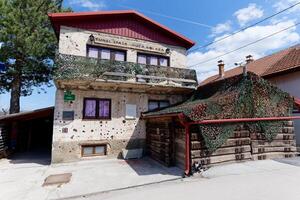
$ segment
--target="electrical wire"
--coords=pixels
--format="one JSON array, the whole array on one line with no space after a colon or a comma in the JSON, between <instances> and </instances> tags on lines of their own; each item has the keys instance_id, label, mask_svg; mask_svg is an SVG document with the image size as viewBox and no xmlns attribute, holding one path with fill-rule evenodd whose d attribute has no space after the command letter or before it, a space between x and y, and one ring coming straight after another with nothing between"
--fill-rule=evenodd
<instances>
[{"instance_id":1,"label":"electrical wire","mask_svg":"<svg viewBox=\"0 0 300 200\"><path fill-rule=\"evenodd\" d=\"M240 29L232 33L221 38L214 41L208 43L202 46L189 50L188 53L193 52L197 50L202 49L211 45L219 42L235 35L245 30L255 26L263 22L280 14L290 9L291 9L300 4L300 1L296 3L278 12L263 19L255 23Z\"/></svg>"},{"instance_id":2,"label":"electrical wire","mask_svg":"<svg viewBox=\"0 0 300 200\"><path fill-rule=\"evenodd\" d=\"M297 26L300 24L300 22L298 22L293 25L276 32L275 32L260 39L247 44L233 50L220 55L204 61L202 62L197 63L189 66L190 67L194 67L198 65L203 64L216 59L232 53L239 50L254 44L271 37L287 30Z\"/></svg>"}]
</instances>

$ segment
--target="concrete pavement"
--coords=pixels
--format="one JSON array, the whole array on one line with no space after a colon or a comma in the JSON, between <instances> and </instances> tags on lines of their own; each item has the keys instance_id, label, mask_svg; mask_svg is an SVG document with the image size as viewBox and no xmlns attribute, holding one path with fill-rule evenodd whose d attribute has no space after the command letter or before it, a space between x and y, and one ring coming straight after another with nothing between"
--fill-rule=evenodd
<instances>
[{"instance_id":1,"label":"concrete pavement","mask_svg":"<svg viewBox=\"0 0 300 200\"><path fill-rule=\"evenodd\" d=\"M286 164L270 160L265 160L261 161L251 161L243 163L225 165L212 168L203 173L203 178L196 177L180 180L125 190L107 193L100 193L75 199L81 199L97 200L101 199L110 200L126 200L141 199L145 200L160 199L166 200L197 199L222 200L280 200L284 199L291 200L300 200L300 192L299 188L300 182L300 167Z\"/></svg>"},{"instance_id":2,"label":"concrete pavement","mask_svg":"<svg viewBox=\"0 0 300 200\"><path fill-rule=\"evenodd\" d=\"M0 160L0 199L5 196L5 200L32 199L36 199L40 200L45 199L56 199L80 196L87 194L92 194L98 192L102 192L109 191L132 186L148 184L177 179L181 179L181 171L177 168L167 168L152 160L147 158L140 160L132 160L128 161L113 159L96 159L64 164L46 165L40 163L44 162L28 162L30 161L19 162L13 164L8 160ZM66 184L42 187L44 180L47 176L62 173L72 173L71 181Z\"/></svg>"}]
</instances>

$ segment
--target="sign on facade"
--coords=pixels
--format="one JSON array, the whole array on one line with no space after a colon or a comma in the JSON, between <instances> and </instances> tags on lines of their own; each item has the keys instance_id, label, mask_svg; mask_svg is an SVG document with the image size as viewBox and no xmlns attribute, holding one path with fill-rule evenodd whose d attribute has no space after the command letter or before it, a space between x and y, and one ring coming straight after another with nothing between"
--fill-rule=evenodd
<instances>
[{"instance_id":1,"label":"sign on facade","mask_svg":"<svg viewBox=\"0 0 300 200\"><path fill-rule=\"evenodd\" d=\"M75 100L75 96L76 95L72 94L72 92L68 90L69 91L65 91L64 94L64 101L74 101Z\"/></svg>"},{"instance_id":2,"label":"sign on facade","mask_svg":"<svg viewBox=\"0 0 300 200\"><path fill-rule=\"evenodd\" d=\"M104 35L93 35L94 37L94 42L96 43L110 45L119 46L127 48L139 49L149 51L155 52L163 54L167 53L166 52L166 48L161 45L157 44L151 44L140 41L135 41L123 38L117 37L118 36L113 37L111 36L107 36L103 34Z\"/></svg>"}]
</instances>

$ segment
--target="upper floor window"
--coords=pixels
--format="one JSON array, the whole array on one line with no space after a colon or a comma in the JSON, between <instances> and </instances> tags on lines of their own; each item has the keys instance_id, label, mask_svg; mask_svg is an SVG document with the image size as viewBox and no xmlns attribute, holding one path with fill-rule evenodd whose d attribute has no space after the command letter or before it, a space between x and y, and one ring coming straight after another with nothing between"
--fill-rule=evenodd
<instances>
[{"instance_id":1,"label":"upper floor window","mask_svg":"<svg viewBox=\"0 0 300 200\"><path fill-rule=\"evenodd\" d=\"M158 55L154 55L148 54L138 53L137 58L137 62L140 64L154 65L163 66L169 66L169 58L167 57L162 56Z\"/></svg>"},{"instance_id":2,"label":"upper floor window","mask_svg":"<svg viewBox=\"0 0 300 200\"><path fill-rule=\"evenodd\" d=\"M102 59L116 61L125 61L126 59L126 52L122 50L113 49L100 47L91 46L87 46L87 56L90 57Z\"/></svg>"}]
</instances>

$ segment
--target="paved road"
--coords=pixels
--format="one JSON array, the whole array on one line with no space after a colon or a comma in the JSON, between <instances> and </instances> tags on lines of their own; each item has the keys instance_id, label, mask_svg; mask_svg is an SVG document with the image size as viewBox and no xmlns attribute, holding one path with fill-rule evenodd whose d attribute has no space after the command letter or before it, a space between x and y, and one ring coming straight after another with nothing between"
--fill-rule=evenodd
<instances>
[{"instance_id":1,"label":"paved road","mask_svg":"<svg viewBox=\"0 0 300 200\"><path fill-rule=\"evenodd\" d=\"M76 199L103 200L147 200L158 199L167 200L198 199L221 200L300 200L300 191L299 187L300 183L300 167L271 160L266 160L264 161L258 161L227 165L218 167L212 168L204 173L202 178L198 177L147 186L106 193L100 193L83 197ZM298 158L299 163L300 163L300 159Z\"/></svg>"}]
</instances>

